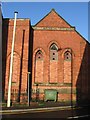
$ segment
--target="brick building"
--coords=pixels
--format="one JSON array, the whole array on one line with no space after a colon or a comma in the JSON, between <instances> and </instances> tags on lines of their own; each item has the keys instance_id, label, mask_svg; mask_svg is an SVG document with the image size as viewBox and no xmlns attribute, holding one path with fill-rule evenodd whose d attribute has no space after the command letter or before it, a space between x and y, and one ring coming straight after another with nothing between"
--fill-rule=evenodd
<instances>
[{"instance_id":1,"label":"brick building","mask_svg":"<svg viewBox=\"0 0 90 120\"><path fill-rule=\"evenodd\" d=\"M76 101L77 103L82 102L86 102L90 100L89 92L90 90L90 79L89 81L90 73L90 59L89 55L90 51L90 43L83 38L75 29L75 27L73 27L68 23L53 9L43 18L36 25L32 26L29 19L17 19L16 28L15 40L14 55L13 67L12 84L12 93L11 97L12 101L18 101L23 102L27 101L28 89L28 82L29 84L30 96L30 100L34 100L36 99L41 100L45 100L45 90L48 89L52 90L57 90L57 101L62 101L60 102L67 101ZM3 77L3 96L4 100L7 100L8 83L9 75L10 61L11 49L13 30L14 19L3 19L3 38L2 42L3 46Z\"/></svg>"}]
</instances>

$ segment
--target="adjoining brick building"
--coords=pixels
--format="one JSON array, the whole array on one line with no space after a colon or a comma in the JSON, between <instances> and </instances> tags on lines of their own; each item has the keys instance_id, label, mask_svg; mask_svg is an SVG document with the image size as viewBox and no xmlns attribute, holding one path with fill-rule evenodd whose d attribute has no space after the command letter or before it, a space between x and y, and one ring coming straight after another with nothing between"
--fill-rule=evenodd
<instances>
[{"instance_id":1,"label":"adjoining brick building","mask_svg":"<svg viewBox=\"0 0 90 120\"><path fill-rule=\"evenodd\" d=\"M57 101L62 101L60 102L67 101L76 101L77 103L90 101L90 95L89 97L90 87L90 55L89 57L90 49L90 43L83 38L75 29L75 27L73 27L68 23L59 15L58 15L54 9L52 9L49 13L34 26L31 26L30 21L29 19L17 19L16 28L15 40L14 55L13 67L12 86L12 93L11 97L12 101L16 101L25 102L26 99L27 101L28 85L28 79L29 78L30 99L31 97L32 101L33 99L44 100L45 98L45 91L46 89L57 90ZM10 61L11 49L13 30L14 19L3 19L3 57L3 93L4 99L7 100L8 83L9 75ZM32 73L30 74L28 78L28 76L28 72Z\"/></svg>"}]
</instances>

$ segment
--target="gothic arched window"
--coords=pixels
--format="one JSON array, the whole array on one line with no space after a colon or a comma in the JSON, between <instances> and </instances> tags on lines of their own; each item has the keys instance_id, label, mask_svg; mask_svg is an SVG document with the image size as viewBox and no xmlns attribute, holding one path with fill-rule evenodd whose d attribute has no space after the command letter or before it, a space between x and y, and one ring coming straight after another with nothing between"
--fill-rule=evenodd
<instances>
[{"instance_id":1,"label":"gothic arched window","mask_svg":"<svg viewBox=\"0 0 90 120\"><path fill-rule=\"evenodd\" d=\"M55 45L57 44L52 44L50 48L50 60L58 60L58 51L57 53L58 47Z\"/></svg>"},{"instance_id":2,"label":"gothic arched window","mask_svg":"<svg viewBox=\"0 0 90 120\"><path fill-rule=\"evenodd\" d=\"M71 53L68 51L66 51L64 54L64 83L71 83L71 58L72 60Z\"/></svg>"},{"instance_id":3,"label":"gothic arched window","mask_svg":"<svg viewBox=\"0 0 90 120\"><path fill-rule=\"evenodd\" d=\"M38 50L35 57L35 83L43 83L43 64L44 66L43 58L43 54L41 50Z\"/></svg>"},{"instance_id":4,"label":"gothic arched window","mask_svg":"<svg viewBox=\"0 0 90 120\"><path fill-rule=\"evenodd\" d=\"M71 61L71 53L68 51L67 50L64 54L64 60L69 61Z\"/></svg>"},{"instance_id":5,"label":"gothic arched window","mask_svg":"<svg viewBox=\"0 0 90 120\"><path fill-rule=\"evenodd\" d=\"M57 48L56 44L53 43L50 47L50 83L57 83L58 79L57 81L58 76L57 78L58 74L58 46Z\"/></svg>"},{"instance_id":6,"label":"gothic arched window","mask_svg":"<svg viewBox=\"0 0 90 120\"><path fill-rule=\"evenodd\" d=\"M36 54L36 60L43 60L43 58L42 51L40 49Z\"/></svg>"}]
</instances>

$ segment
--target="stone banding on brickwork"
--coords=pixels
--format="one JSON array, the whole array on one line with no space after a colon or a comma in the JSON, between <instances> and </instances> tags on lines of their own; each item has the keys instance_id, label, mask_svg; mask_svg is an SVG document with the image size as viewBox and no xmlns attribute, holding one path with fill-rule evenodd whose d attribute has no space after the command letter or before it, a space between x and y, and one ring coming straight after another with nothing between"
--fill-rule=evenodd
<instances>
[{"instance_id":1,"label":"stone banding on brickwork","mask_svg":"<svg viewBox=\"0 0 90 120\"><path fill-rule=\"evenodd\" d=\"M70 28L66 28L54 27L33 27L35 26L31 27L35 30L55 30L68 31L74 31L75 29L75 27Z\"/></svg>"}]
</instances>

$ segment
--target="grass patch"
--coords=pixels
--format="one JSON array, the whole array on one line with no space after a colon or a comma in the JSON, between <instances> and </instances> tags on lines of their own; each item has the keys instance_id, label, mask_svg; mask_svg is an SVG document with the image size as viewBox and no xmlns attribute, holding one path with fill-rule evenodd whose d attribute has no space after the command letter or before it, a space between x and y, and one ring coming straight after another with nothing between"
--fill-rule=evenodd
<instances>
[{"instance_id":1,"label":"grass patch","mask_svg":"<svg viewBox=\"0 0 90 120\"><path fill-rule=\"evenodd\" d=\"M7 103L1 103L0 107L1 106L2 107L6 107L7 105Z\"/></svg>"},{"instance_id":2,"label":"grass patch","mask_svg":"<svg viewBox=\"0 0 90 120\"><path fill-rule=\"evenodd\" d=\"M15 107L24 107L29 105L26 103L13 103L12 106Z\"/></svg>"},{"instance_id":3,"label":"grass patch","mask_svg":"<svg viewBox=\"0 0 90 120\"><path fill-rule=\"evenodd\" d=\"M45 103L43 102L39 102L38 105L41 106L45 106Z\"/></svg>"}]
</instances>

